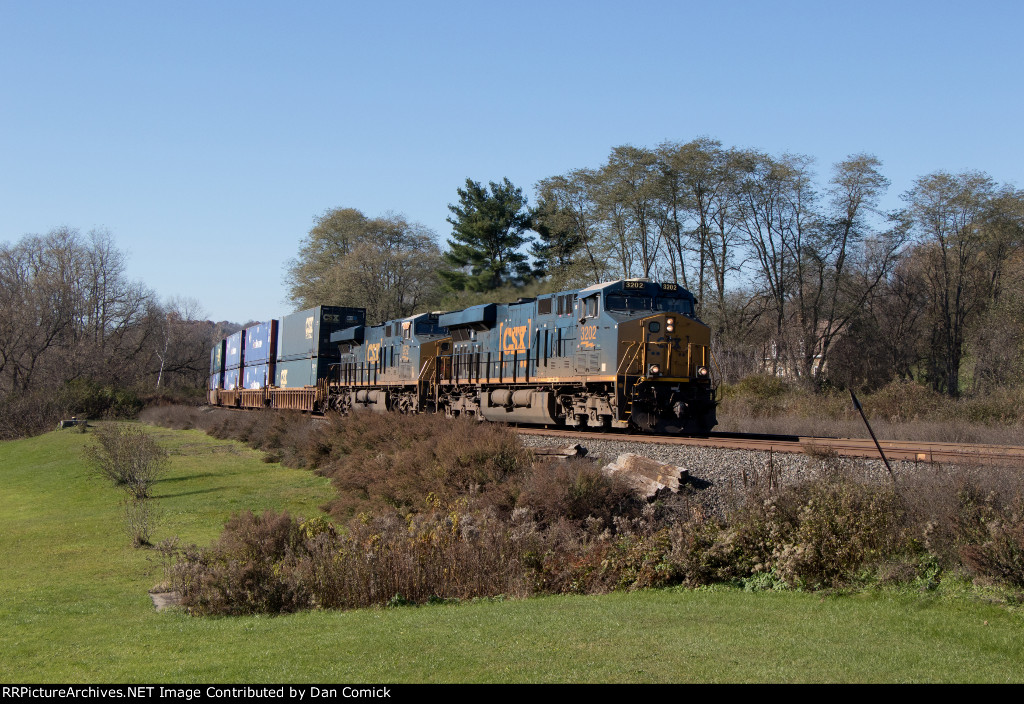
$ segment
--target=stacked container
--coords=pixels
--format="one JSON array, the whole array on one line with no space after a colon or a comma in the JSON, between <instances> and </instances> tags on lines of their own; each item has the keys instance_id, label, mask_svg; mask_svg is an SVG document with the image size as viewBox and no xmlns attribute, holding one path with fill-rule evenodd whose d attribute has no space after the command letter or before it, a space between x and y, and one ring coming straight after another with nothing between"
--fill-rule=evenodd
<instances>
[{"instance_id":1,"label":"stacked container","mask_svg":"<svg viewBox=\"0 0 1024 704\"><path fill-rule=\"evenodd\" d=\"M244 341L243 364L243 389L262 389L273 385L278 331L278 321L272 320L244 329L243 334Z\"/></svg>"},{"instance_id":2,"label":"stacked container","mask_svg":"<svg viewBox=\"0 0 1024 704\"><path fill-rule=\"evenodd\" d=\"M209 388L211 391L223 388L225 340L221 340L212 348L211 353Z\"/></svg>"},{"instance_id":3,"label":"stacked container","mask_svg":"<svg viewBox=\"0 0 1024 704\"><path fill-rule=\"evenodd\" d=\"M228 390L240 389L242 381L242 367L244 347L244 331L239 331L226 338L225 342L224 363L223 389Z\"/></svg>"},{"instance_id":4,"label":"stacked container","mask_svg":"<svg viewBox=\"0 0 1024 704\"><path fill-rule=\"evenodd\" d=\"M331 365L336 364L340 358L337 344L331 344L330 337L332 333L351 327L365 324L365 309L333 306L318 306L282 318L278 324L276 358L277 362L274 371L275 386L282 388L298 388L315 386L318 380L329 377Z\"/></svg>"}]
</instances>

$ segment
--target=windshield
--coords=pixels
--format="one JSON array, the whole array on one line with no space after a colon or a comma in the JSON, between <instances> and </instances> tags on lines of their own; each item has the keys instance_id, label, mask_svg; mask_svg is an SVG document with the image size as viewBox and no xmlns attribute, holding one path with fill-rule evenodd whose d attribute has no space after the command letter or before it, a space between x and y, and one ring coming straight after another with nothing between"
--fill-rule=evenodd
<instances>
[{"instance_id":1,"label":"windshield","mask_svg":"<svg viewBox=\"0 0 1024 704\"><path fill-rule=\"evenodd\" d=\"M443 328L434 321L428 320L416 322L415 330L417 335L424 335L443 334L444 332Z\"/></svg>"},{"instance_id":2,"label":"windshield","mask_svg":"<svg viewBox=\"0 0 1024 704\"><path fill-rule=\"evenodd\" d=\"M614 294L609 294L606 298L606 309L620 311L648 311L652 310L652 299L650 296L638 295Z\"/></svg>"},{"instance_id":3,"label":"windshield","mask_svg":"<svg viewBox=\"0 0 1024 704\"><path fill-rule=\"evenodd\" d=\"M690 299L678 298L659 297L656 301L656 310L661 311L674 312L693 316L694 312L692 303Z\"/></svg>"}]
</instances>

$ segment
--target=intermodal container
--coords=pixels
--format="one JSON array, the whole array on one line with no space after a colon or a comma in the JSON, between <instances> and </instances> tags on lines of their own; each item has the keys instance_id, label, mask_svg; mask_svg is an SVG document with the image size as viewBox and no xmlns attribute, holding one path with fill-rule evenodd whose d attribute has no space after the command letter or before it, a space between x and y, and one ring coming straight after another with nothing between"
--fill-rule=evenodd
<instances>
[{"instance_id":1,"label":"intermodal container","mask_svg":"<svg viewBox=\"0 0 1024 704\"><path fill-rule=\"evenodd\" d=\"M218 373L209 377L209 389L214 390L222 388L222 374Z\"/></svg>"},{"instance_id":2,"label":"intermodal container","mask_svg":"<svg viewBox=\"0 0 1024 704\"><path fill-rule=\"evenodd\" d=\"M238 369L242 364L242 358L244 347L244 331L239 331L226 338L225 343L225 353L224 357L225 363L225 369Z\"/></svg>"},{"instance_id":3,"label":"intermodal container","mask_svg":"<svg viewBox=\"0 0 1024 704\"><path fill-rule=\"evenodd\" d=\"M316 358L318 357L336 359L339 355L337 345L330 344L330 336L334 332L365 323L365 309L334 306L319 306L283 317L279 322L277 340L277 361L284 361Z\"/></svg>"},{"instance_id":4,"label":"intermodal container","mask_svg":"<svg viewBox=\"0 0 1024 704\"><path fill-rule=\"evenodd\" d=\"M239 368L225 370L223 380L223 390L236 390L240 388L239 383L240 385L241 369Z\"/></svg>"},{"instance_id":5,"label":"intermodal container","mask_svg":"<svg viewBox=\"0 0 1024 704\"><path fill-rule=\"evenodd\" d=\"M318 379L328 378L329 375L335 372L330 366L336 364L338 360L322 357L278 362L275 368L275 386L279 388L299 388L316 385Z\"/></svg>"},{"instance_id":6,"label":"intermodal container","mask_svg":"<svg viewBox=\"0 0 1024 704\"><path fill-rule=\"evenodd\" d=\"M219 340L211 350L211 360L210 371L211 375L220 373L224 368L224 360L225 340ZM218 387L210 387L214 389Z\"/></svg>"},{"instance_id":7,"label":"intermodal container","mask_svg":"<svg viewBox=\"0 0 1024 704\"><path fill-rule=\"evenodd\" d=\"M251 366L247 364L243 369L243 388L248 389L259 389L266 388L271 380L270 373L271 366L265 363Z\"/></svg>"},{"instance_id":8,"label":"intermodal container","mask_svg":"<svg viewBox=\"0 0 1024 704\"><path fill-rule=\"evenodd\" d=\"M278 321L270 319L270 321L246 328L244 332L244 366L246 367L273 362L276 358L277 333ZM246 388L250 388L247 383Z\"/></svg>"}]
</instances>

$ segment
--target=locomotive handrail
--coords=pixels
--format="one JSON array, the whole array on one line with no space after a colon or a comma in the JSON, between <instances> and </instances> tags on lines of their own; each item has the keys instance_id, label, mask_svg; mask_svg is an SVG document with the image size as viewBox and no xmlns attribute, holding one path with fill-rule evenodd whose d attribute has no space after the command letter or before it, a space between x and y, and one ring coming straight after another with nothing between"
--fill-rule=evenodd
<instances>
[{"instance_id":1,"label":"locomotive handrail","mask_svg":"<svg viewBox=\"0 0 1024 704\"><path fill-rule=\"evenodd\" d=\"M634 341L629 341L627 349L623 356L619 366L616 371L616 375L620 374L624 376L629 374L629 369L633 362L635 361L641 350L641 343ZM637 348L633 353L632 357L628 357L630 349L637 344ZM643 373L642 367L639 373ZM625 367L625 371L623 371L623 367Z\"/></svg>"}]
</instances>

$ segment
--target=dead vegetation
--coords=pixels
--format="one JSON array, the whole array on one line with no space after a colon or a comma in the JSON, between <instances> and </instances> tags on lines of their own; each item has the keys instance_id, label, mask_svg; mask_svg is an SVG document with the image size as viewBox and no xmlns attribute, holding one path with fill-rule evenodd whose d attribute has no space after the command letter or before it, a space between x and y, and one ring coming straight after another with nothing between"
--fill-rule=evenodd
<instances>
[{"instance_id":1,"label":"dead vegetation","mask_svg":"<svg viewBox=\"0 0 1024 704\"><path fill-rule=\"evenodd\" d=\"M205 425L220 436L234 434L331 477L339 496L329 506L334 522L274 514L234 516L214 546L179 550L170 575L188 610L204 614L272 613L312 608L340 608L553 593L590 593L668 585L738 584L750 589L834 589L876 584L904 584L927 590L951 573L1011 589L1024 587L1024 504L1016 474L1003 468L932 468L895 486L844 473L833 457L816 458L838 469L797 485L757 480L734 487L727 511L713 513L701 504L701 492L686 484L676 501L643 501L625 484L585 459L537 461L508 429L428 416L362 414L322 421L294 414L191 412L164 417L169 422Z\"/></svg>"},{"instance_id":2,"label":"dead vegetation","mask_svg":"<svg viewBox=\"0 0 1024 704\"><path fill-rule=\"evenodd\" d=\"M1020 390L1004 389L986 395L954 400L912 382L894 381L860 399L878 438L888 440L1015 445L1024 445L1024 396ZM815 394L785 380L764 375L753 375L734 385L722 388L717 431L829 437L867 438L868 434L846 391Z\"/></svg>"}]
</instances>

